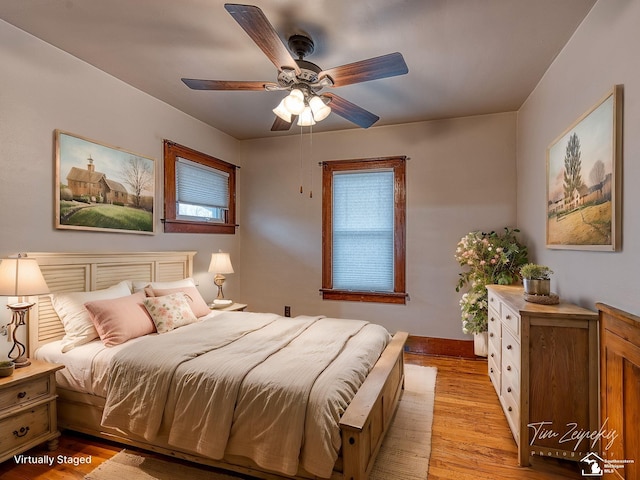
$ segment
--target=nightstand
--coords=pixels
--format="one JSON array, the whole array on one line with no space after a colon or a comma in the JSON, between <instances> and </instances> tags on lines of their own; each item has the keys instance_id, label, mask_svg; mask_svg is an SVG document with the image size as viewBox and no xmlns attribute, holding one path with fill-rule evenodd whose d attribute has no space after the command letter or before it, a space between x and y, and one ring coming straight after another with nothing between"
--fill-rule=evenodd
<instances>
[{"instance_id":1,"label":"nightstand","mask_svg":"<svg viewBox=\"0 0 640 480\"><path fill-rule=\"evenodd\" d=\"M31 359L31 365L15 370L11 376L0 378L0 446L0 463L37 445L46 441L50 450L57 448L60 433L57 428L55 372L65 367L64 366Z\"/></svg>"},{"instance_id":2,"label":"nightstand","mask_svg":"<svg viewBox=\"0 0 640 480\"><path fill-rule=\"evenodd\" d=\"M235 303L235 302L228 306L214 307L212 303L209 305L212 310L223 311L244 311L248 306L247 304Z\"/></svg>"}]
</instances>

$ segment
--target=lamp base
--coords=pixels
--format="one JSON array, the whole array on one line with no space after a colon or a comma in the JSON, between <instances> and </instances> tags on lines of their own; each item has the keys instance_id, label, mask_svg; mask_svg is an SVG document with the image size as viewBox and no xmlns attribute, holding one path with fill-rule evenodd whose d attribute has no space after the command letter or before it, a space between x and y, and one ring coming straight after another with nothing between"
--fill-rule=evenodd
<instances>
[{"instance_id":1,"label":"lamp base","mask_svg":"<svg viewBox=\"0 0 640 480\"><path fill-rule=\"evenodd\" d=\"M12 359L15 368L21 368L29 366L31 364L30 360L26 357L23 356L16 359Z\"/></svg>"}]
</instances>

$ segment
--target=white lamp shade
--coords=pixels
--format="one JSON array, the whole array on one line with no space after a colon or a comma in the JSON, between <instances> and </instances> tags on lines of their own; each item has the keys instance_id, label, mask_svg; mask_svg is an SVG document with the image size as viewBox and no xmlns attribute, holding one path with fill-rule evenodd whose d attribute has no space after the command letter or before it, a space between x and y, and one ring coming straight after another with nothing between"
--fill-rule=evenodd
<instances>
[{"instance_id":1,"label":"white lamp shade","mask_svg":"<svg viewBox=\"0 0 640 480\"><path fill-rule=\"evenodd\" d=\"M302 91L298 89L293 89L290 93L284 100L284 107L293 115L300 115L305 107L304 99L304 95Z\"/></svg>"},{"instance_id":2,"label":"white lamp shade","mask_svg":"<svg viewBox=\"0 0 640 480\"><path fill-rule=\"evenodd\" d=\"M234 271L230 259L229 253L221 252L212 254L211 262L208 271L219 274L225 274L234 273Z\"/></svg>"},{"instance_id":3,"label":"white lamp shade","mask_svg":"<svg viewBox=\"0 0 640 480\"><path fill-rule=\"evenodd\" d=\"M0 295L5 296L23 296L38 295L48 293L49 289L40 270L36 259L19 257L3 259L0 264Z\"/></svg>"},{"instance_id":4,"label":"white lamp shade","mask_svg":"<svg viewBox=\"0 0 640 480\"><path fill-rule=\"evenodd\" d=\"M291 121L291 114L286 108L284 105L284 99L283 99L276 108L272 110L274 114L275 114L283 120L290 123Z\"/></svg>"},{"instance_id":5,"label":"white lamp shade","mask_svg":"<svg viewBox=\"0 0 640 480\"><path fill-rule=\"evenodd\" d=\"M309 105L313 114L313 117L316 122L322 121L324 119L331 113L331 108L327 105L324 102L319 96L313 96L309 101Z\"/></svg>"},{"instance_id":6,"label":"white lamp shade","mask_svg":"<svg viewBox=\"0 0 640 480\"><path fill-rule=\"evenodd\" d=\"M297 125L300 126L310 126L316 124L310 107L306 106L300 115L298 119Z\"/></svg>"}]
</instances>

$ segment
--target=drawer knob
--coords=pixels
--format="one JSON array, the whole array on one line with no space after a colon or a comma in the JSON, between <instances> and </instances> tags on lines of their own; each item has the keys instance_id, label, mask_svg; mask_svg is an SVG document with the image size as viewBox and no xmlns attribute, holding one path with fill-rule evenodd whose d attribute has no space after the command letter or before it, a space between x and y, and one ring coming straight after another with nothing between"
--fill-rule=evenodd
<instances>
[{"instance_id":1,"label":"drawer knob","mask_svg":"<svg viewBox=\"0 0 640 480\"><path fill-rule=\"evenodd\" d=\"M494 373L494 372L493 368L490 368L490 373Z\"/></svg>"},{"instance_id":2,"label":"drawer knob","mask_svg":"<svg viewBox=\"0 0 640 480\"><path fill-rule=\"evenodd\" d=\"M511 317L508 313L505 318L508 320L512 319L511 318Z\"/></svg>"},{"instance_id":3,"label":"drawer knob","mask_svg":"<svg viewBox=\"0 0 640 480\"><path fill-rule=\"evenodd\" d=\"M513 411L512 407L510 406L509 405L508 410L509 412Z\"/></svg>"},{"instance_id":4,"label":"drawer knob","mask_svg":"<svg viewBox=\"0 0 640 480\"><path fill-rule=\"evenodd\" d=\"M491 356L493 358L495 356L494 353L491 353L490 357Z\"/></svg>"},{"instance_id":5,"label":"drawer knob","mask_svg":"<svg viewBox=\"0 0 640 480\"><path fill-rule=\"evenodd\" d=\"M495 321L494 317L490 317L490 321L493 321L491 322Z\"/></svg>"},{"instance_id":6,"label":"drawer knob","mask_svg":"<svg viewBox=\"0 0 640 480\"><path fill-rule=\"evenodd\" d=\"M493 333L489 333L490 338L491 337L494 337L494 334Z\"/></svg>"},{"instance_id":7,"label":"drawer knob","mask_svg":"<svg viewBox=\"0 0 640 480\"><path fill-rule=\"evenodd\" d=\"M22 398L26 397L27 393L26 391L22 391L17 394L18 399L24 399Z\"/></svg>"},{"instance_id":8,"label":"drawer knob","mask_svg":"<svg viewBox=\"0 0 640 480\"><path fill-rule=\"evenodd\" d=\"M512 369L510 365L508 365L507 368L508 371L512 371L510 370Z\"/></svg>"},{"instance_id":9,"label":"drawer knob","mask_svg":"<svg viewBox=\"0 0 640 480\"><path fill-rule=\"evenodd\" d=\"M512 388L510 387L508 387L507 390L507 392L511 393L512 392Z\"/></svg>"},{"instance_id":10,"label":"drawer knob","mask_svg":"<svg viewBox=\"0 0 640 480\"><path fill-rule=\"evenodd\" d=\"M513 349L512 348L512 345L510 344L505 347L509 350Z\"/></svg>"},{"instance_id":11,"label":"drawer knob","mask_svg":"<svg viewBox=\"0 0 640 480\"><path fill-rule=\"evenodd\" d=\"M29 431L29 427L27 426L25 427L21 427L19 431L15 430L13 432L14 436L18 438L24 437L28 432Z\"/></svg>"}]
</instances>

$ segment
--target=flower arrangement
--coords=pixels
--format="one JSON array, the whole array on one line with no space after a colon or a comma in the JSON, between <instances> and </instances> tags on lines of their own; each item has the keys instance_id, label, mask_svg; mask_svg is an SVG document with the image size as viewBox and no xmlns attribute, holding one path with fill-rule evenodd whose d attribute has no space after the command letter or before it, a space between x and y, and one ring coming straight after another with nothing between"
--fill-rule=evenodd
<instances>
[{"instance_id":1,"label":"flower arrangement","mask_svg":"<svg viewBox=\"0 0 640 480\"><path fill-rule=\"evenodd\" d=\"M455 258L463 269L459 276L456 291L460 292L463 287L468 287L460 302L462 318L462 329L464 333L481 333L487 331L488 305L488 295L485 286L489 284L497 284L506 285L511 284L520 279L519 274L520 267L528 262L528 252L527 247L519 242L516 235L520 230L505 228L502 234L494 232L486 233L478 231L471 232L464 236L459 242L456 249Z\"/></svg>"}]
</instances>

